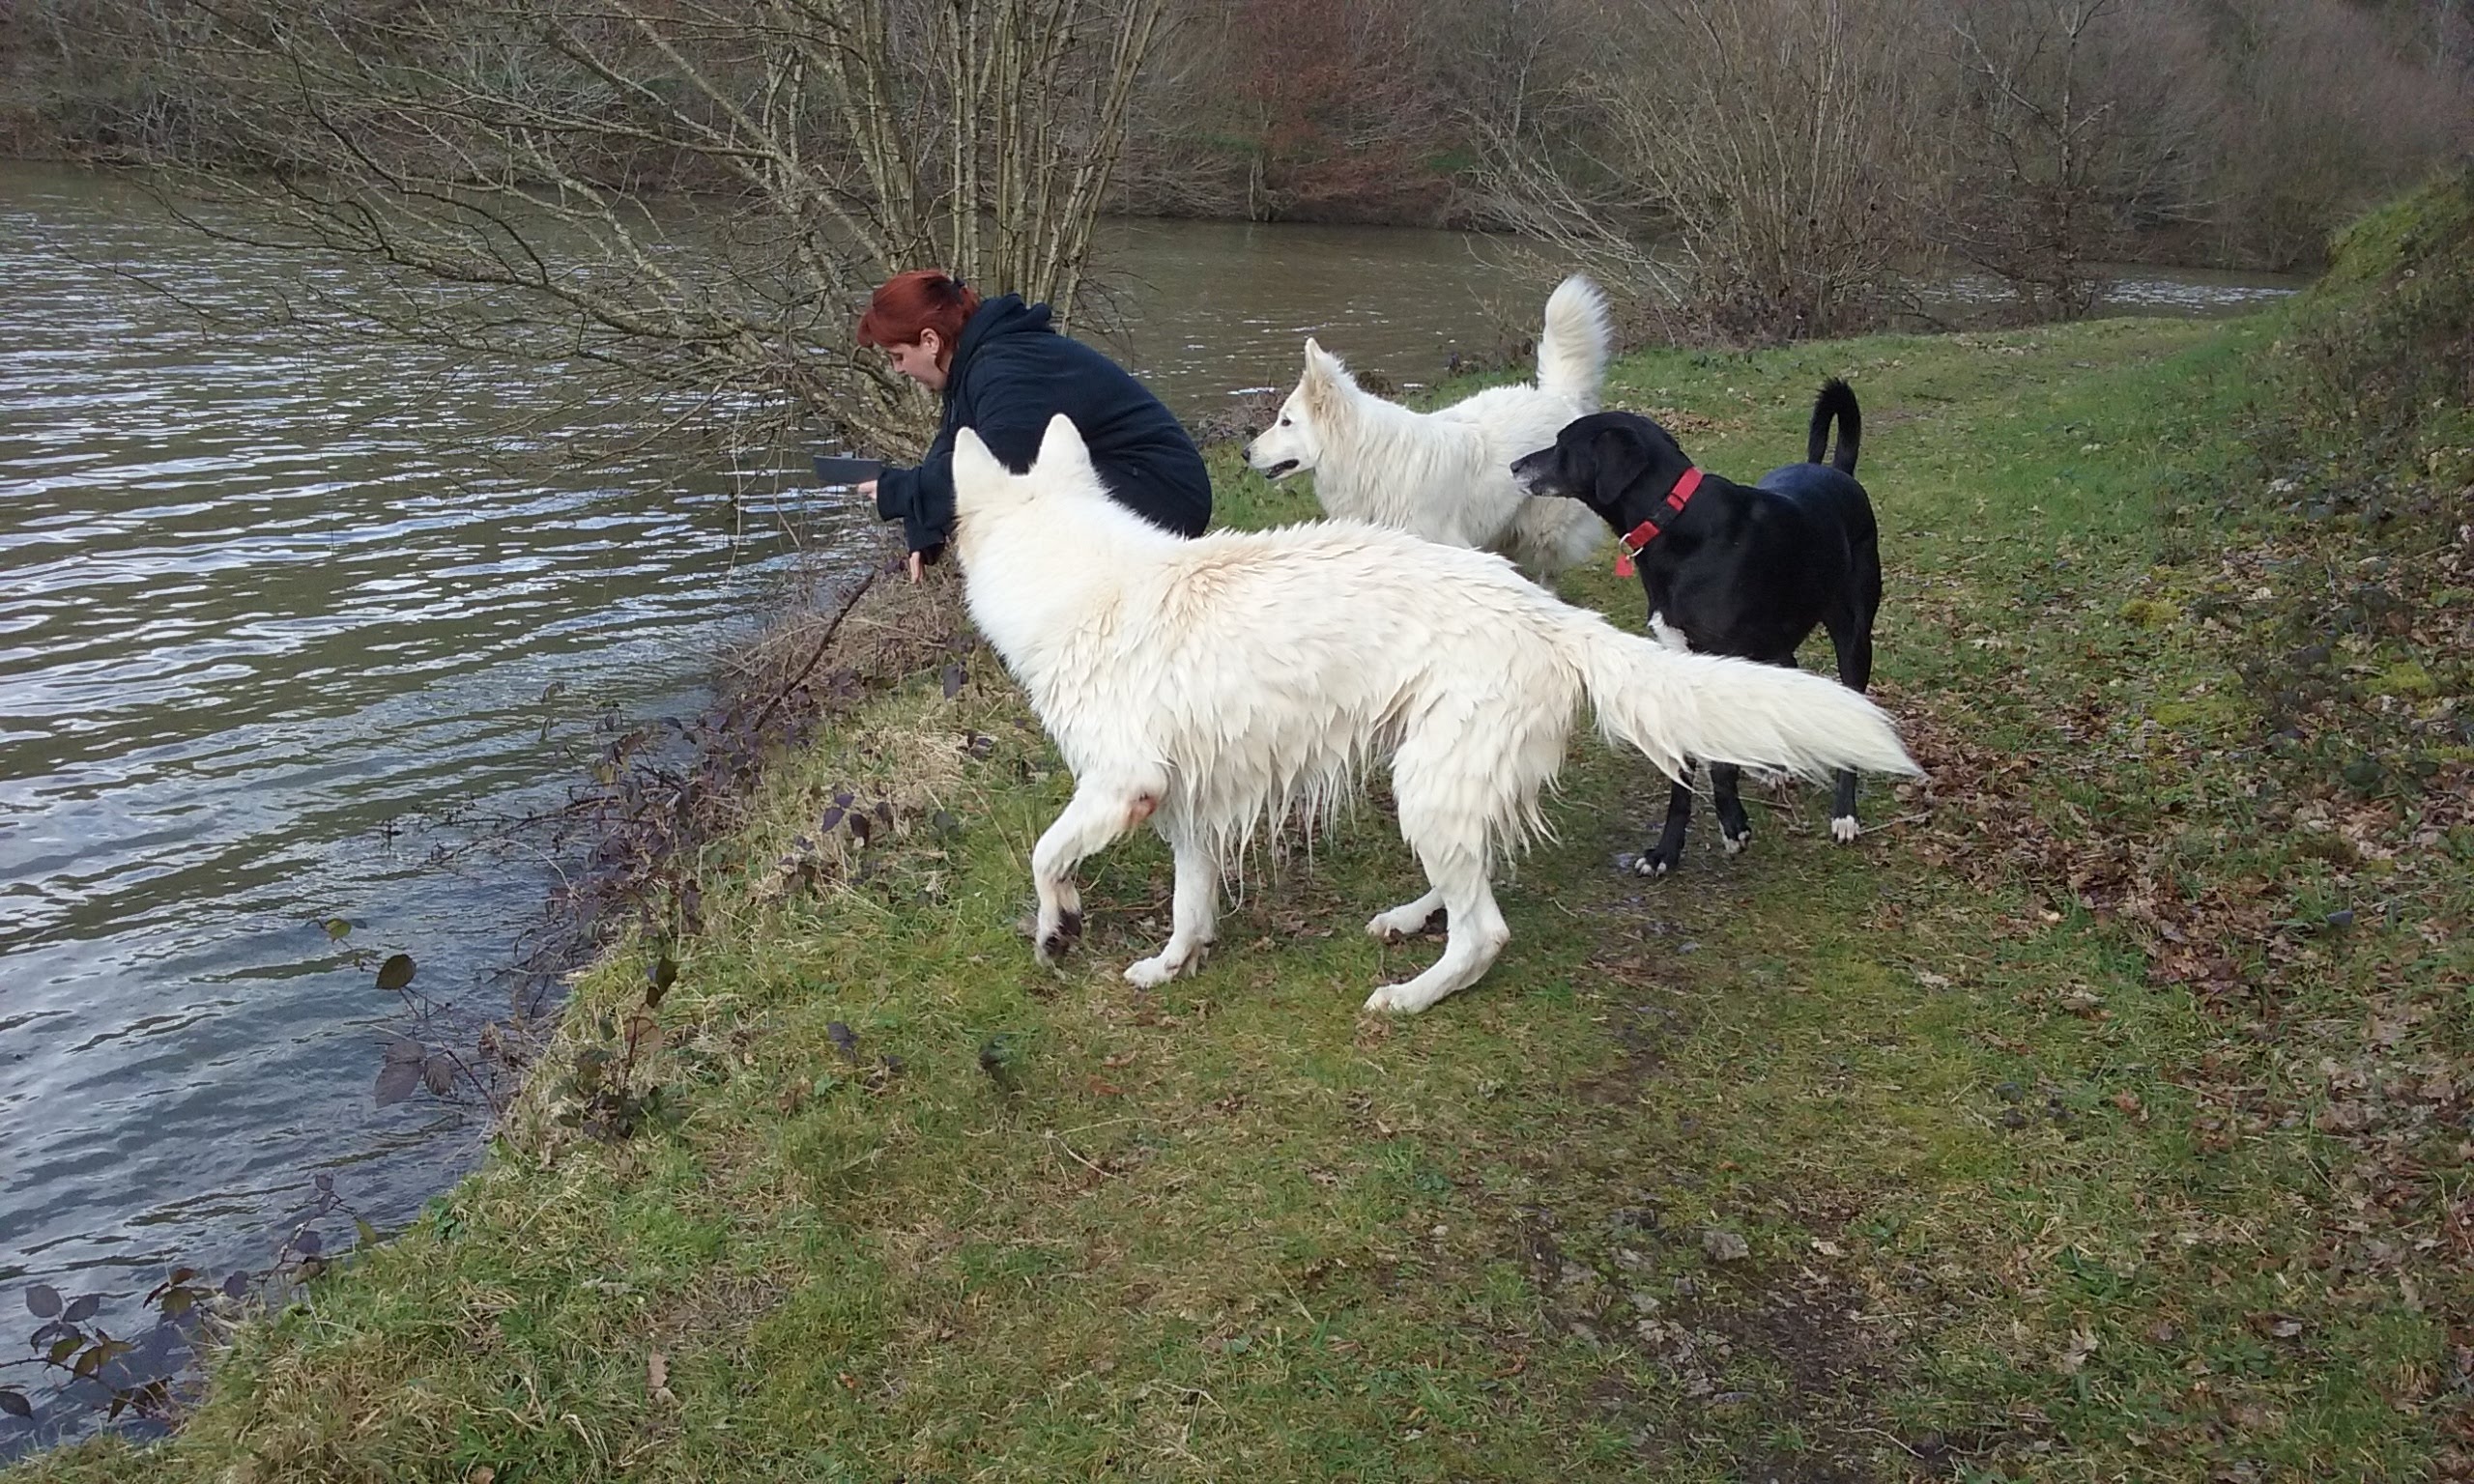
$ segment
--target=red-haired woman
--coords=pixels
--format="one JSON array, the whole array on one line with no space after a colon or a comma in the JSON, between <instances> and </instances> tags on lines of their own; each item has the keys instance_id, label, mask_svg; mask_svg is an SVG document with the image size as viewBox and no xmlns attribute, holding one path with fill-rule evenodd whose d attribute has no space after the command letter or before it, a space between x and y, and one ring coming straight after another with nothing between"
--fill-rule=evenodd
<instances>
[{"instance_id":1,"label":"red-haired woman","mask_svg":"<svg viewBox=\"0 0 2474 1484\"><path fill-rule=\"evenodd\" d=\"M1200 534L1210 519L1211 490L1203 460L1184 428L1158 399L1103 353L1052 330L1050 308L1010 294L987 300L942 270L900 273L878 289L856 329L860 343L885 349L896 370L943 394L943 414L938 433L918 468L887 470L869 487L881 519L904 521L915 582L923 560L934 560L947 539L955 508L950 465L955 430L970 426L995 455L1019 471L1028 469L1050 418L1060 412L1073 418L1111 497L1165 528L1189 536Z\"/></svg>"}]
</instances>

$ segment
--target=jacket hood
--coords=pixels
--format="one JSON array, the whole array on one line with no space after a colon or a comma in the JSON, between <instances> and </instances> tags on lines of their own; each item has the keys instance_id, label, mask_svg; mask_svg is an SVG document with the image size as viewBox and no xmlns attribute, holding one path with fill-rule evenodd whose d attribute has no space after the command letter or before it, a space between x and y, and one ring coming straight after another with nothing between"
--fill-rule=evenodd
<instances>
[{"instance_id":1,"label":"jacket hood","mask_svg":"<svg viewBox=\"0 0 2474 1484\"><path fill-rule=\"evenodd\" d=\"M1051 333L1052 311L1047 303L1026 304L1019 295L1007 294L983 302L963 328L948 375L956 374L973 358L982 347L993 339L1018 334Z\"/></svg>"}]
</instances>

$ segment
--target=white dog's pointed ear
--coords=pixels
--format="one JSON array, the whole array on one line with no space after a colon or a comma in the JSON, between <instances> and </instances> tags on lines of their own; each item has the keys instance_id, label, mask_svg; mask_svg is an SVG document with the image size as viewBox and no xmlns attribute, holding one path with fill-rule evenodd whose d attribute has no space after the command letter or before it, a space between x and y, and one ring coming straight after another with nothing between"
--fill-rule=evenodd
<instances>
[{"instance_id":1,"label":"white dog's pointed ear","mask_svg":"<svg viewBox=\"0 0 2474 1484\"><path fill-rule=\"evenodd\" d=\"M1088 472L1092 468L1086 444L1075 424L1065 414L1060 413L1052 416L1045 432L1034 468L1043 473Z\"/></svg>"},{"instance_id":2,"label":"white dog's pointed ear","mask_svg":"<svg viewBox=\"0 0 2474 1484\"><path fill-rule=\"evenodd\" d=\"M957 491L986 489L1010 476L1010 471L990 451L974 430L964 426L956 432L951 468Z\"/></svg>"},{"instance_id":3,"label":"white dog's pointed ear","mask_svg":"<svg viewBox=\"0 0 2474 1484\"><path fill-rule=\"evenodd\" d=\"M1344 388L1354 385L1339 359L1322 348L1317 341L1309 337L1306 344L1305 369L1300 387L1308 412L1319 416L1336 415L1344 403Z\"/></svg>"},{"instance_id":4,"label":"white dog's pointed ear","mask_svg":"<svg viewBox=\"0 0 2474 1484\"><path fill-rule=\"evenodd\" d=\"M1309 337L1306 344L1306 366L1305 379L1308 383L1335 386L1344 384L1354 385L1342 359L1321 347L1317 341Z\"/></svg>"}]
</instances>

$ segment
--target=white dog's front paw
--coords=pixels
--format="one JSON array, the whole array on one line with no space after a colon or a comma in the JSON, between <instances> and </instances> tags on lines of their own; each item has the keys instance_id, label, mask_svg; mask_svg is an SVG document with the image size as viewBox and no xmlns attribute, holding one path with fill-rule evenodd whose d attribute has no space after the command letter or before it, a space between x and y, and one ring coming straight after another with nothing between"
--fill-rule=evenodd
<instances>
[{"instance_id":1,"label":"white dog's front paw","mask_svg":"<svg viewBox=\"0 0 2474 1484\"><path fill-rule=\"evenodd\" d=\"M1830 834L1833 841L1839 843L1850 843L1857 839L1860 831L1857 819L1854 815L1833 816L1830 820Z\"/></svg>"},{"instance_id":2,"label":"white dog's front paw","mask_svg":"<svg viewBox=\"0 0 2474 1484\"><path fill-rule=\"evenodd\" d=\"M1406 1015L1418 1013L1428 1008L1442 997L1441 993L1413 980L1402 984L1381 986L1365 1001L1364 1009L1370 1013Z\"/></svg>"},{"instance_id":3,"label":"white dog's front paw","mask_svg":"<svg viewBox=\"0 0 2474 1484\"><path fill-rule=\"evenodd\" d=\"M1138 988L1153 988L1199 969L1207 951L1201 946L1181 954L1172 947L1165 949L1160 955L1134 963L1125 970L1124 978Z\"/></svg>"}]
</instances>

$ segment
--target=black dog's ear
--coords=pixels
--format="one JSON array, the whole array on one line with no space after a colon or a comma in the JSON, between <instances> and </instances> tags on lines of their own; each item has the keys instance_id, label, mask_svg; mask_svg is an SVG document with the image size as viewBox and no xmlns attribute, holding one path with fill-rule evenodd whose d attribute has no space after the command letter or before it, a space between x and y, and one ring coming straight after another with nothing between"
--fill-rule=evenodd
<instances>
[{"instance_id":1,"label":"black dog's ear","mask_svg":"<svg viewBox=\"0 0 2474 1484\"><path fill-rule=\"evenodd\" d=\"M1610 504L1620 499L1652 456L1638 431L1625 423L1608 419L1590 429L1587 438L1573 441L1567 453L1565 468L1573 479L1575 492L1595 505Z\"/></svg>"},{"instance_id":2,"label":"black dog's ear","mask_svg":"<svg viewBox=\"0 0 2474 1484\"><path fill-rule=\"evenodd\" d=\"M1610 499L1646 476L1673 477L1692 464L1673 436L1657 423L1645 417L1627 415L1608 422L1600 429L1599 468L1606 480Z\"/></svg>"}]
</instances>

